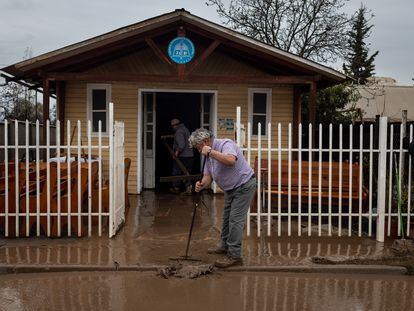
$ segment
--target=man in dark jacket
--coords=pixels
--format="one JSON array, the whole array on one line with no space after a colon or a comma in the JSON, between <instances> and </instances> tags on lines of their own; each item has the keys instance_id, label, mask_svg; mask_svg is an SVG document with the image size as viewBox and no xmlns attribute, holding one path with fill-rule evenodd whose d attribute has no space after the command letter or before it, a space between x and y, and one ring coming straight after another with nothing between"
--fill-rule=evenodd
<instances>
[{"instance_id":1,"label":"man in dark jacket","mask_svg":"<svg viewBox=\"0 0 414 311\"><path fill-rule=\"evenodd\" d=\"M193 162L193 149L189 145L188 140L190 136L190 132L180 120L174 118L171 122L171 127L175 130L173 149L175 155L185 166L189 173L191 173ZM178 165L175 160L173 163L172 175L175 176L180 175L184 175L184 173ZM185 190L183 194L191 195L192 191L191 181L184 181L185 186ZM181 182L174 182L170 190L174 193L179 193L180 191Z\"/></svg>"}]
</instances>

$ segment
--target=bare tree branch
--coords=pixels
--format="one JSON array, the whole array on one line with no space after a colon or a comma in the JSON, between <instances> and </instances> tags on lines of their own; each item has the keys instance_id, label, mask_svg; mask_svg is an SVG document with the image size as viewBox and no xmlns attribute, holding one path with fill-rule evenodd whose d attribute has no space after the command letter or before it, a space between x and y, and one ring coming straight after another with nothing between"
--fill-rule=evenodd
<instances>
[{"instance_id":1,"label":"bare tree branch","mask_svg":"<svg viewBox=\"0 0 414 311\"><path fill-rule=\"evenodd\" d=\"M350 0L231 0L227 7L222 0L207 0L206 4L215 7L224 24L249 36L273 46L316 61L325 62L331 62L343 57L347 50L346 39L353 17L342 12L343 6Z\"/></svg>"}]
</instances>

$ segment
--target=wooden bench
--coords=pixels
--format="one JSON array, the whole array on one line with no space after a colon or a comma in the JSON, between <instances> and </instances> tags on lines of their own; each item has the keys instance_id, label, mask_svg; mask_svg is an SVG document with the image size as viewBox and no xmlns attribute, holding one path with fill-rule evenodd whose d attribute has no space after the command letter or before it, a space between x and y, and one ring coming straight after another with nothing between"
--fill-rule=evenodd
<instances>
[{"instance_id":1,"label":"wooden bench","mask_svg":"<svg viewBox=\"0 0 414 311\"><path fill-rule=\"evenodd\" d=\"M298 196L301 197L302 207L308 206L308 200L309 196L312 198L312 205L318 205L319 189L319 161L315 161L311 162L311 193L309 194L309 161L301 161L301 189L299 194L299 162L296 160L291 160L291 200L292 204L298 204ZM341 199L343 207L349 207L349 198L351 198L353 211L358 211L359 207L360 187L360 183L359 179L360 173L360 167L358 162L351 165L352 179L350 183L350 173L349 162L342 162L342 192ZM289 186L288 160L281 160L281 180L280 191L278 185L278 160L271 160L271 180L270 191L272 196L272 200L276 198L276 204L272 203L273 209L277 206L277 199L280 192L282 199L282 207L287 206L287 198L289 194ZM340 162L331 162L332 166L331 189L331 206L335 207L339 206L339 183L340 179L339 172ZM321 179L321 188L320 193L323 206L328 206L329 198L329 162L322 162ZM268 159L261 159L261 193L267 200L268 190ZM363 211L366 211L366 204L368 193L366 188L362 185L362 203ZM256 193L251 212L257 212L257 194ZM254 164L254 170L257 177L258 175L258 160L256 156Z\"/></svg>"}]
</instances>

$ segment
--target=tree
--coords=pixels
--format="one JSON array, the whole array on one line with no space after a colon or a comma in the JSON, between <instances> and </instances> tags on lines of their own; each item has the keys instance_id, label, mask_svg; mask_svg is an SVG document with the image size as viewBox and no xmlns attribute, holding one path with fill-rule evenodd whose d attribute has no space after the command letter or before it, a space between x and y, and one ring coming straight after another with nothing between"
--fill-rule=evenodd
<instances>
[{"instance_id":1,"label":"tree","mask_svg":"<svg viewBox=\"0 0 414 311\"><path fill-rule=\"evenodd\" d=\"M348 0L231 0L228 9L221 0L207 0L206 4L214 6L226 25L251 37L278 48L311 60L322 62L335 61L339 58L343 58L346 50L346 37L351 25L352 17L340 11Z\"/></svg>"},{"instance_id":2,"label":"tree","mask_svg":"<svg viewBox=\"0 0 414 311\"><path fill-rule=\"evenodd\" d=\"M360 97L359 91L354 84L348 82L331 87L318 91L316 99L316 104L317 108L316 115L316 124L326 124L333 123L331 124L348 123L353 122L361 117L361 111L355 108L356 103ZM308 108L308 95L302 97L302 112L304 116L303 122L307 122Z\"/></svg>"},{"instance_id":3,"label":"tree","mask_svg":"<svg viewBox=\"0 0 414 311\"><path fill-rule=\"evenodd\" d=\"M345 58L345 63L343 67L345 72L357 81L358 84L366 84L368 78L374 75L375 66L374 63L375 58L378 54L378 50L370 56L368 56L369 50L368 46L364 41L370 36L373 25L369 25L369 19L366 18L366 14L369 12L365 6L361 6L357 13L351 29L348 33L349 54Z\"/></svg>"},{"instance_id":4,"label":"tree","mask_svg":"<svg viewBox=\"0 0 414 311\"><path fill-rule=\"evenodd\" d=\"M35 91L30 90L26 87L14 82L9 82L8 84L1 87L0 90L0 119L7 119L28 120L32 122L36 122L36 119L42 120L42 105L36 102L36 98Z\"/></svg>"},{"instance_id":5,"label":"tree","mask_svg":"<svg viewBox=\"0 0 414 311\"><path fill-rule=\"evenodd\" d=\"M27 120L34 122L38 120L43 123L43 117L42 104L37 101L36 91L16 82L9 82L4 84L0 85L0 120L10 119L14 119L23 121ZM50 118L52 125L56 117L56 107L52 101L50 108ZM25 49L23 60L28 59L32 57L32 52L29 47Z\"/></svg>"}]
</instances>

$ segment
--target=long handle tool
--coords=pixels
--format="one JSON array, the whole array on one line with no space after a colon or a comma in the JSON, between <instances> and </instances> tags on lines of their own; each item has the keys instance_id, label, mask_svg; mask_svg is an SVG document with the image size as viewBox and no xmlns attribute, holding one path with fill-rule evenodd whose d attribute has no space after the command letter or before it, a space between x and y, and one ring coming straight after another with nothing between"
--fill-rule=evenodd
<instances>
[{"instance_id":1,"label":"long handle tool","mask_svg":"<svg viewBox=\"0 0 414 311\"><path fill-rule=\"evenodd\" d=\"M192 235L197 208L200 204L200 201L204 206L205 204L201 198L201 193L199 193L199 197L198 201L194 204L194 207L192 215L192 219L191 223L187 242L186 251L184 256L176 257L172 257L169 259L174 260L180 260L197 261L201 261L200 259L192 258L188 255L190 246L191 239ZM202 180L205 166L207 157L205 156L203 160L203 163L200 177L199 182L203 181Z\"/></svg>"}]
</instances>

